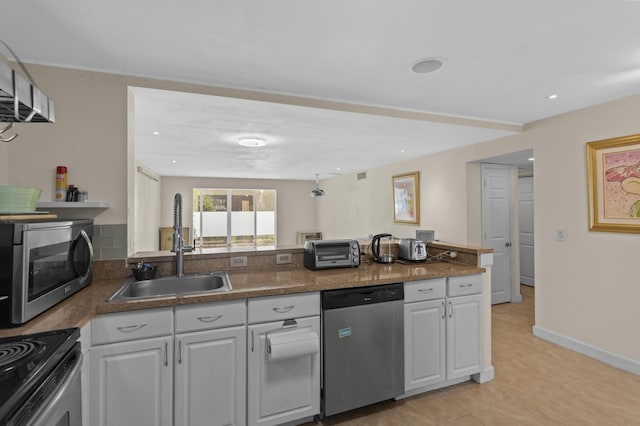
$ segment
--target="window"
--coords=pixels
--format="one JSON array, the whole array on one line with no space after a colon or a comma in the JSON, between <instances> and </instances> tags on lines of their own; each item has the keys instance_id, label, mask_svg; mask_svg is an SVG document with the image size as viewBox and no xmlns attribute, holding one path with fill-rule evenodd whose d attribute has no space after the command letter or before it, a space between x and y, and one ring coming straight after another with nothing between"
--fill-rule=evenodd
<instances>
[{"instance_id":1,"label":"window","mask_svg":"<svg viewBox=\"0 0 640 426\"><path fill-rule=\"evenodd\" d=\"M252 189L226 189L194 188L193 193L193 224L195 244L196 248L255 246L274 246L276 242L276 190Z\"/></svg>"}]
</instances>

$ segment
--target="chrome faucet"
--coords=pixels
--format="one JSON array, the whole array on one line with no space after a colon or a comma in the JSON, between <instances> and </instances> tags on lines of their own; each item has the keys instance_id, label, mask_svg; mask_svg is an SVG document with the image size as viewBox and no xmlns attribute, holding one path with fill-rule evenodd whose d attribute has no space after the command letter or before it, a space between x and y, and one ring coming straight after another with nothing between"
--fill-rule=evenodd
<instances>
[{"instance_id":1,"label":"chrome faucet","mask_svg":"<svg viewBox=\"0 0 640 426\"><path fill-rule=\"evenodd\" d=\"M176 193L174 197L174 210L173 239L172 252L176 252L176 275L180 277L184 276L184 253L193 251L193 246L184 245L184 242L182 232L182 198L180 193Z\"/></svg>"}]
</instances>

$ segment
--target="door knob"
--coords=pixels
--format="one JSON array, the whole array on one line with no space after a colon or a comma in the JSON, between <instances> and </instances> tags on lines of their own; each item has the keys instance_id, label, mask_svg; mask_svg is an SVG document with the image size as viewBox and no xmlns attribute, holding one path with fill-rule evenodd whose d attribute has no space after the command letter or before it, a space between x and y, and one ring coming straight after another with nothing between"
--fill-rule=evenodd
<instances>
[{"instance_id":1,"label":"door knob","mask_svg":"<svg viewBox=\"0 0 640 426\"><path fill-rule=\"evenodd\" d=\"M506 242L505 245L507 247L511 247L512 243L510 242Z\"/></svg>"}]
</instances>

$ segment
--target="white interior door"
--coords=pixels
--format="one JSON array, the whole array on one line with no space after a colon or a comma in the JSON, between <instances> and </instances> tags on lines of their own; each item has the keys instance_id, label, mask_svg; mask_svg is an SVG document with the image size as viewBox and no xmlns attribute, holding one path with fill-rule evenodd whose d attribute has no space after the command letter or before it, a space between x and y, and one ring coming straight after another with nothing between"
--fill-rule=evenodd
<instances>
[{"instance_id":1,"label":"white interior door","mask_svg":"<svg viewBox=\"0 0 640 426\"><path fill-rule=\"evenodd\" d=\"M519 215L520 275L520 283L525 285L534 286L534 239L533 216L534 203L533 194L533 177L524 177L518 179L519 187Z\"/></svg>"},{"instance_id":2,"label":"white interior door","mask_svg":"<svg viewBox=\"0 0 640 426\"><path fill-rule=\"evenodd\" d=\"M512 225L513 221L512 214L512 194L511 175L513 166L482 164L482 210L483 246L492 248L494 260L491 268L492 304L511 302L512 264Z\"/></svg>"}]
</instances>

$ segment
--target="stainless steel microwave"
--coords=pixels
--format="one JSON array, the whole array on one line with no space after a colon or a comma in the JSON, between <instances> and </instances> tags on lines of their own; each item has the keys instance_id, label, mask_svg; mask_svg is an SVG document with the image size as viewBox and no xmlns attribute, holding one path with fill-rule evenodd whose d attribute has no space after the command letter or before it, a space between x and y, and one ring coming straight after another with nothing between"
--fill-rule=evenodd
<instances>
[{"instance_id":1,"label":"stainless steel microwave","mask_svg":"<svg viewBox=\"0 0 640 426\"><path fill-rule=\"evenodd\" d=\"M23 324L91 283L93 276L93 220L89 219L76 220L36 221L27 222L17 221L0 221L0 327L8 327Z\"/></svg>"},{"instance_id":2,"label":"stainless steel microwave","mask_svg":"<svg viewBox=\"0 0 640 426\"><path fill-rule=\"evenodd\" d=\"M303 262L305 267L312 270L348 267L356 267L360 265L360 248L357 240L307 240L304 245L304 253Z\"/></svg>"}]
</instances>

